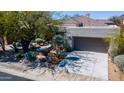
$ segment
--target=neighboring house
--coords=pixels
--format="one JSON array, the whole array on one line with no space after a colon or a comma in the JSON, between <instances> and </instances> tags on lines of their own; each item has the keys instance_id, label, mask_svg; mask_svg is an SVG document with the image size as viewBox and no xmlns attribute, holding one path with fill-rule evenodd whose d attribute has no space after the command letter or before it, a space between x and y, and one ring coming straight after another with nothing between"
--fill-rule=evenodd
<instances>
[{"instance_id":1,"label":"neighboring house","mask_svg":"<svg viewBox=\"0 0 124 93\"><path fill-rule=\"evenodd\" d=\"M120 30L119 29L117 26L113 25L114 24L110 21L106 20L98 20L92 19L88 17L82 16L78 17L75 17L69 20L67 20L63 21L62 27L64 28L63 32L65 32L66 39L69 45L72 50L86 51L103 52L107 52L109 46L105 43L103 39L106 37L109 37L110 38L115 35L116 31Z\"/></svg>"},{"instance_id":2,"label":"neighboring house","mask_svg":"<svg viewBox=\"0 0 124 93\"><path fill-rule=\"evenodd\" d=\"M71 26L75 26L79 27L88 26L112 26L113 25L112 21L101 19L94 19L84 16L79 16L77 17L73 17L67 20L64 20L62 26L66 26L64 27Z\"/></svg>"}]
</instances>

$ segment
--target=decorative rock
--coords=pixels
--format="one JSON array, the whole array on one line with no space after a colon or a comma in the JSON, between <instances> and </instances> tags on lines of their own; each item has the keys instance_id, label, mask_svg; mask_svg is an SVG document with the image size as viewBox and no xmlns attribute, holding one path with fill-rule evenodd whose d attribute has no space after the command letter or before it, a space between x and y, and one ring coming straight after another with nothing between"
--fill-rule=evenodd
<instances>
[{"instance_id":1,"label":"decorative rock","mask_svg":"<svg viewBox=\"0 0 124 93\"><path fill-rule=\"evenodd\" d=\"M118 66L119 70L123 72L124 74L124 55L119 55L114 58L114 63Z\"/></svg>"},{"instance_id":2,"label":"decorative rock","mask_svg":"<svg viewBox=\"0 0 124 93\"><path fill-rule=\"evenodd\" d=\"M20 60L20 63L23 65L27 64L28 65L32 63L28 60L26 59L22 59L24 60Z\"/></svg>"},{"instance_id":3,"label":"decorative rock","mask_svg":"<svg viewBox=\"0 0 124 93\"><path fill-rule=\"evenodd\" d=\"M58 58L56 54L52 53L49 53L48 55L49 59L50 57L51 63L55 64L59 63L61 59Z\"/></svg>"}]
</instances>

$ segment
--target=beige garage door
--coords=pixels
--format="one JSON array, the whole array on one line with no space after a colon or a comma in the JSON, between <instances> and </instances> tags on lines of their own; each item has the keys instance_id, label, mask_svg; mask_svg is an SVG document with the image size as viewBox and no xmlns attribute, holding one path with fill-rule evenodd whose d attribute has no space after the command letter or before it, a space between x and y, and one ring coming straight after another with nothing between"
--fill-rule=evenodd
<instances>
[{"instance_id":1,"label":"beige garage door","mask_svg":"<svg viewBox=\"0 0 124 93\"><path fill-rule=\"evenodd\" d=\"M84 51L88 51L99 52L104 52L104 53L108 51L108 47L104 41L103 39L99 38L87 38L77 37L73 37L73 44L74 50Z\"/></svg>"}]
</instances>

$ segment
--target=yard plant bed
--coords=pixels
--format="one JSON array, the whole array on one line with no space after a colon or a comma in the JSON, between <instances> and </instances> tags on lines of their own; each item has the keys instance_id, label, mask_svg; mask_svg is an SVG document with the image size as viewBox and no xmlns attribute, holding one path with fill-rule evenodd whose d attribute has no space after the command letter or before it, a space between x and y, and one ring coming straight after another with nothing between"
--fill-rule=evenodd
<instances>
[{"instance_id":1,"label":"yard plant bed","mask_svg":"<svg viewBox=\"0 0 124 93\"><path fill-rule=\"evenodd\" d=\"M124 75L122 71L120 71L118 66L114 63L113 64L113 59L112 61L111 57L109 57L109 66L108 64L109 68L109 71L108 69L109 73L109 80L114 81L118 81L122 80L123 82L124 78Z\"/></svg>"}]
</instances>

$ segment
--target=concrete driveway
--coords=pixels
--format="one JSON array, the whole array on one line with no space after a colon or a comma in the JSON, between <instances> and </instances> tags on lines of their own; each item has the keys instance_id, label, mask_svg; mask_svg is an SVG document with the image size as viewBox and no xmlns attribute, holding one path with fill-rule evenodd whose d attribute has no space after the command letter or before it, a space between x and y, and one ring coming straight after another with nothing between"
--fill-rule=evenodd
<instances>
[{"instance_id":1,"label":"concrete driveway","mask_svg":"<svg viewBox=\"0 0 124 93\"><path fill-rule=\"evenodd\" d=\"M91 51L75 51L71 52L70 54L68 54L66 58L59 63L62 64L65 62L66 62L65 66L61 67L63 66L59 66L59 68L57 69L62 70L63 70L67 71L71 73L75 73L85 75L87 76L99 78L103 80L108 80L108 54L106 53L91 52L89 52ZM69 57L80 58L76 60L70 60Z\"/></svg>"}]
</instances>

